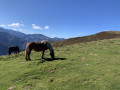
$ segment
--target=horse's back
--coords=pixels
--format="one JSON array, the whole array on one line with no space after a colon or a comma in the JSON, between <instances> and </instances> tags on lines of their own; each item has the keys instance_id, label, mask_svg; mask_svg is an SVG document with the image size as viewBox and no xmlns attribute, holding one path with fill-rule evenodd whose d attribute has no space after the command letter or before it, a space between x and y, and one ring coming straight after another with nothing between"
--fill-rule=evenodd
<instances>
[{"instance_id":1,"label":"horse's back","mask_svg":"<svg viewBox=\"0 0 120 90\"><path fill-rule=\"evenodd\" d=\"M17 46L10 46L9 49L14 50L19 50L19 47Z\"/></svg>"},{"instance_id":2,"label":"horse's back","mask_svg":"<svg viewBox=\"0 0 120 90\"><path fill-rule=\"evenodd\" d=\"M26 48L30 49L31 50L38 51L42 51L44 48L45 50L48 49L46 43L48 41L42 41L40 42L28 42L26 46Z\"/></svg>"}]
</instances>

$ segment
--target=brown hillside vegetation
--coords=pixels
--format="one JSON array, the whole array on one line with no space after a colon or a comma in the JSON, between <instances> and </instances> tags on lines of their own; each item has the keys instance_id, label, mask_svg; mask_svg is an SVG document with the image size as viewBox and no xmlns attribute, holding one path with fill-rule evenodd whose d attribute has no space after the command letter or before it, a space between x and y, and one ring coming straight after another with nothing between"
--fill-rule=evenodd
<instances>
[{"instance_id":1,"label":"brown hillside vegetation","mask_svg":"<svg viewBox=\"0 0 120 90\"><path fill-rule=\"evenodd\" d=\"M88 42L101 40L108 39L120 38L120 31L106 31L102 32L95 34L87 36L81 37L72 38L61 41L57 41L51 43L53 43L53 46L59 46L70 45L79 43L83 43Z\"/></svg>"}]
</instances>

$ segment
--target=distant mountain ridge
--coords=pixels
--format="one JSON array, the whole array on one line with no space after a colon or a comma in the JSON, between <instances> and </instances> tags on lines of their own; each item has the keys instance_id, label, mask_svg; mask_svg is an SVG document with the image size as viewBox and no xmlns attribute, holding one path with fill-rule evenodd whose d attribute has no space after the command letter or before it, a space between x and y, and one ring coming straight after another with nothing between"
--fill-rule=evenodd
<instances>
[{"instance_id":1,"label":"distant mountain ridge","mask_svg":"<svg viewBox=\"0 0 120 90\"><path fill-rule=\"evenodd\" d=\"M10 29L5 29L0 27L0 32L6 32L17 37L27 40L29 42L34 41L38 41L38 42L42 40L53 41L61 41L65 39L63 38L56 38L58 37L54 38L51 38L41 34L25 34L21 32L12 30Z\"/></svg>"},{"instance_id":2,"label":"distant mountain ridge","mask_svg":"<svg viewBox=\"0 0 120 90\"><path fill-rule=\"evenodd\" d=\"M59 41L53 42L54 47L55 46L59 46L70 45L79 43L83 43L87 42L96 41L107 39L109 39L120 38L120 31L102 31L104 32L99 32L99 33L87 36L81 37L70 38L62 41Z\"/></svg>"}]
</instances>

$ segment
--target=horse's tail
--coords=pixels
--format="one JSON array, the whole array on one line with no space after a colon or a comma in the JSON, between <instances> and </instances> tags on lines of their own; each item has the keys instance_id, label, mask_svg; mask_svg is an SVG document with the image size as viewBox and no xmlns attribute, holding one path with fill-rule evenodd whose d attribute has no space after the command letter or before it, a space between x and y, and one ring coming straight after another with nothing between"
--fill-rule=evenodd
<instances>
[{"instance_id":1,"label":"horse's tail","mask_svg":"<svg viewBox=\"0 0 120 90\"><path fill-rule=\"evenodd\" d=\"M28 57L29 49L28 45L26 45L25 54L25 58L27 61Z\"/></svg>"},{"instance_id":2,"label":"horse's tail","mask_svg":"<svg viewBox=\"0 0 120 90\"><path fill-rule=\"evenodd\" d=\"M27 51L25 49L25 58L27 61Z\"/></svg>"}]
</instances>

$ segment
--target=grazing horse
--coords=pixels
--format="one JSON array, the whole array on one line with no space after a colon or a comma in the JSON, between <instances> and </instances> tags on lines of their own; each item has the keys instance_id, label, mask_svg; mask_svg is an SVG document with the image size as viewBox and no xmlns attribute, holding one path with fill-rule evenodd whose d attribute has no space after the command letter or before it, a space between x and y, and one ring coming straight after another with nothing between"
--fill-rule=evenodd
<instances>
[{"instance_id":1,"label":"grazing horse","mask_svg":"<svg viewBox=\"0 0 120 90\"><path fill-rule=\"evenodd\" d=\"M8 53L10 56L11 52L15 52L16 54L20 52L19 47L17 46L13 46L9 47Z\"/></svg>"},{"instance_id":2,"label":"grazing horse","mask_svg":"<svg viewBox=\"0 0 120 90\"><path fill-rule=\"evenodd\" d=\"M45 50L49 49L50 51L51 58L54 59L54 51L52 46L49 42L45 41L40 41L42 42L28 42L26 46L25 55L25 59L28 60L26 61L31 60L30 57L31 52L32 50L37 51L37 52L42 51L42 59L44 59L44 54Z\"/></svg>"}]
</instances>

